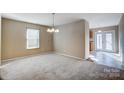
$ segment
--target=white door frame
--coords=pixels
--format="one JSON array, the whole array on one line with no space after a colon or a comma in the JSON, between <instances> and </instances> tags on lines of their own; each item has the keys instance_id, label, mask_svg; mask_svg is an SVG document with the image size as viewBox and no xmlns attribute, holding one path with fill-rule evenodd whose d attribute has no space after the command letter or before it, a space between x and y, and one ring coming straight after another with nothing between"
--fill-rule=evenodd
<instances>
[{"instance_id":1,"label":"white door frame","mask_svg":"<svg viewBox=\"0 0 124 93\"><path fill-rule=\"evenodd\" d=\"M94 37L95 41L94 39L95 43L95 50L98 51L112 52L115 52L115 30L111 30L109 31L105 31L99 32L95 32L95 39ZM106 40L106 35L105 34L107 33L112 33L112 51L107 50L105 47L106 47L106 43L105 42L107 41L102 41L102 42L103 47L102 45L103 49L98 50L97 47L97 34L102 34L102 39L105 40Z\"/></svg>"}]
</instances>

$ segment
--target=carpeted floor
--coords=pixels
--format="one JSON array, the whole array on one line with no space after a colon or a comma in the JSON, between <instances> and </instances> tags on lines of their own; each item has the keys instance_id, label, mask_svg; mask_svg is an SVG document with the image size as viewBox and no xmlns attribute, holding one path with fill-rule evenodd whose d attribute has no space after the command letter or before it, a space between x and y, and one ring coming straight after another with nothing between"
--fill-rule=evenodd
<instances>
[{"instance_id":1,"label":"carpeted floor","mask_svg":"<svg viewBox=\"0 0 124 93\"><path fill-rule=\"evenodd\" d=\"M124 71L117 69L101 65L98 65L92 62L79 60L72 58L56 54L52 54L53 53L49 54L45 54L33 56L16 60L10 61L6 64L2 65L0 69L1 71L1 77L2 79L17 80L73 80L98 79L124 79Z\"/></svg>"}]
</instances>

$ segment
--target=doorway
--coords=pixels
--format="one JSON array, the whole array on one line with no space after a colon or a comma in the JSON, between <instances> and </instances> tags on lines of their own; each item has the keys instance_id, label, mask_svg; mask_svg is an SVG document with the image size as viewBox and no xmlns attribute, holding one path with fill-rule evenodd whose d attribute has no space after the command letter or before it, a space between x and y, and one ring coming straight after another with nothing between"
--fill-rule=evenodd
<instances>
[{"instance_id":1,"label":"doorway","mask_svg":"<svg viewBox=\"0 0 124 93\"><path fill-rule=\"evenodd\" d=\"M114 45L115 47L114 42L114 31L105 31L101 32L95 32L95 50L100 51L113 52L114 52Z\"/></svg>"}]
</instances>

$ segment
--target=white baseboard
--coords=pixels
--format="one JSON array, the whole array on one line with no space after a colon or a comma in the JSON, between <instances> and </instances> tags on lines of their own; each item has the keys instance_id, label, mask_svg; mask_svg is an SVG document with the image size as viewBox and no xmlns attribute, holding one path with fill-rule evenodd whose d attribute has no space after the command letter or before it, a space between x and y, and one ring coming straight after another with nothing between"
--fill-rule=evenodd
<instances>
[{"instance_id":1,"label":"white baseboard","mask_svg":"<svg viewBox=\"0 0 124 93\"><path fill-rule=\"evenodd\" d=\"M57 52L55 52L56 54L65 56L73 58L80 60L85 60L85 59L78 57L77 57L70 55L65 54Z\"/></svg>"},{"instance_id":2,"label":"white baseboard","mask_svg":"<svg viewBox=\"0 0 124 93\"><path fill-rule=\"evenodd\" d=\"M54 52L41 52L43 53L32 54L25 56L13 58L2 60L0 61L4 63L5 62L15 60L21 59L29 57L33 57L34 56L46 54L52 53Z\"/></svg>"},{"instance_id":3,"label":"white baseboard","mask_svg":"<svg viewBox=\"0 0 124 93\"><path fill-rule=\"evenodd\" d=\"M70 55L65 54L57 52L53 52L55 51L51 52L44 52L36 54L28 55L26 56L13 58L2 60L0 61L3 63L10 61L21 59L29 57L33 57L34 56L46 54L55 53L56 54L65 56L73 58L80 60L85 60L85 59L78 57L77 57Z\"/></svg>"}]
</instances>

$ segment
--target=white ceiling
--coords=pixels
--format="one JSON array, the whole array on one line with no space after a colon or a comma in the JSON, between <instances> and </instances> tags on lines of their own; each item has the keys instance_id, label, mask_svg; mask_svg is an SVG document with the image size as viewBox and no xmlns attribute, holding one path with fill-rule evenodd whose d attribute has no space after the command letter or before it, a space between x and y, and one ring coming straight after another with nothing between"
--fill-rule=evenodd
<instances>
[{"instance_id":1,"label":"white ceiling","mask_svg":"<svg viewBox=\"0 0 124 93\"><path fill-rule=\"evenodd\" d=\"M89 22L90 28L102 27L109 26L118 25L119 22L122 15L121 13L57 13L55 17L55 25L60 25L73 22L77 20L85 19L86 20ZM6 18L13 19L21 21L29 22L43 25L51 26L52 24L52 15L49 13L4 13L3 12L2 17Z\"/></svg>"}]
</instances>

